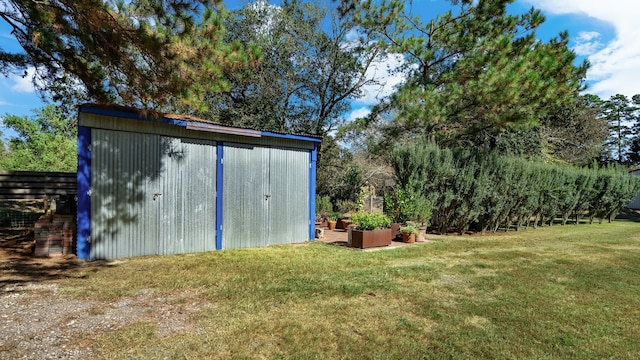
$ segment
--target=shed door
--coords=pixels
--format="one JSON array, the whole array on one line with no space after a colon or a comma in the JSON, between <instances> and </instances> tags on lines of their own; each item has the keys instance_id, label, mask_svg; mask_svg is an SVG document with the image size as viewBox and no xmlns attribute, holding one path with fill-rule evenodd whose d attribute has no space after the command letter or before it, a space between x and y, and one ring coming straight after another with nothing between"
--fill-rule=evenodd
<instances>
[{"instance_id":1,"label":"shed door","mask_svg":"<svg viewBox=\"0 0 640 360\"><path fill-rule=\"evenodd\" d=\"M159 238L157 254L179 254L215 250L216 149L215 143L211 141L160 137L161 147L163 151L162 164L162 170L157 198L159 209Z\"/></svg>"},{"instance_id":2,"label":"shed door","mask_svg":"<svg viewBox=\"0 0 640 360\"><path fill-rule=\"evenodd\" d=\"M308 240L308 194L309 152L304 150L258 147L234 145L225 147L224 154L223 205L223 218L222 245L223 249L250 247L289 243Z\"/></svg>"},{"instance_id":3,"label":"shed door","mask_svg":"<svg viewBox=\"0 0 640 360\"><path fill-rule=\"evenodd\" d=\"M169 254L215 250L215 172L216 150L215 143L211 142L164 137L155 135L92 129L92 171L91 258L112 258L159 254Z\"/></svg>"}]
</instances>

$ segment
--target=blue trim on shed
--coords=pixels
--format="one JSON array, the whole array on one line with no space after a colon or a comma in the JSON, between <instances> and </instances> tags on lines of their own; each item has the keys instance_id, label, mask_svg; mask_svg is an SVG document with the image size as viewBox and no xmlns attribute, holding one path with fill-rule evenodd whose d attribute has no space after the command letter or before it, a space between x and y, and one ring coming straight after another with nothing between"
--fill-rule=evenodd
<instances>
[{"instance_id":1,"label":"blue trim on shed","mask_svg":"<svg viewBox=\"0 0 640 360\"><path fill-rule=\"evenodd\" d=\"M317 159L318 143L314 142L314 146L312 151L310 151L310 155L309 182L309 239L314 241L315 237L315 220L316 216L315 212L316 204L316 167Z\"/></svg>"},{"instance_id":2,"label":"blue trim on shed","mask_svg":"<svg viewBox=\"0 0 640 360\"><path fill-rule=\"evenodd\" d=\"M78 126L78 165L77 182L78 186L77 229L77 255L79 259L90 259L91 255L91 164L91 128L83 126ZM313 143L313 149L309 151L309 207L308 211L309 223L309 240L315 239L315 193L317 175L316 169L318 146L322 141L320 137L287 134L265 131L259 132L253 131L260 136L294 140ZM138 112L132 109L120 109L86 104L79 107L79 112L142 121L157 122L186 128L190 124L209 124L204 122L179 120L164 116L158 119L148 116L143 116ZM224 142L217 142L216 179L216 222L215 244L216 250L221 250L223 246L222 241L223 227L223 197L224 161ZM234 135L245 136L251 136L240 132ZM194 131L206 131L198 128Z\"/></svg>"},{"instance_id":3,"label":"blue trim on shed","mask_svg":"<svg viewBox=\"0 0 640 360\"><path fill-rule=\"evenodd\" d=\"M77 255L79 259L89 260L91 248L90 242L91 226L91 199L90 195L91 183L91 153L90 149L91 143L91 129L83 126L78 126L78 147L77 152L78 156L77 175Z\"/></svg>"},{"instance_id":4,"label":"blue trim on shed","mask_svg":"<svg viewBox=\"0 0 640 360\"><path fill-rule=\"evenodd\" d=\"M267 131L263 131L261 132L262 136L278 138L290 139L294 140L307 141L317 143L321 143L322 139L318 137L306 136L298 135L286 134L276 133Z\"/></svg>"},{"instance_id":5,"label":"blue trim on shed","mask_svg":"<svg viewBox=\"0 0 640 360\"><path fill-rule=\"evenodd\" d=\"M217 177L216 182L216 250L222 250L222 236L223 228L222 230L223 218L223 174L224 142L217 142L217 158L216 167L217 165L216 174Z\"/></svg>"}]
</instances>

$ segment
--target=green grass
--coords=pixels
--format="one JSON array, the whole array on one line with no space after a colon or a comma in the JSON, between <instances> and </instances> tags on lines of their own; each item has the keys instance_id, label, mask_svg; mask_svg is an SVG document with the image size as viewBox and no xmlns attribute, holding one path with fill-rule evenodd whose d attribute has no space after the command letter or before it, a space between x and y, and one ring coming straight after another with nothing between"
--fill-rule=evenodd
<instances>
[{"instance_id":1,"label":"green grass","mask_svg":"<svg viewBox=\"0 0 640 360\"><path fill-rule=\"evenodd\" d=\"M191 320L200 331L162 337L152 322L135 323L92 339L95 353L105 358L335 358L358 359L393 358L397 359L442 358L563 358L598 359L607 358L640 359L640 223L617 222L613 224L554 227L490 236L439 236L434 242L387 251L364 252L318 243L307 246L279 246L259 249L237 250L190 255L129 259L107 267L86 266L85 279L68 279L62 287L67 296L106 300L137 295L142 289L152 289L161 294L174 294L185 290L200 289L198 299L204 306Z\"/></svg>"}]
</instances>

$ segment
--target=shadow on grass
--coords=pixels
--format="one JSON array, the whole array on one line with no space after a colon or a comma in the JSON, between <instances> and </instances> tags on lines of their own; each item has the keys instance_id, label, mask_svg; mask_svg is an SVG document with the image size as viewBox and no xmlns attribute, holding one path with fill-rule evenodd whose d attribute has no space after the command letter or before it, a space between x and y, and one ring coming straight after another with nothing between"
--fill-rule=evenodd
<instances>
[{"instance_id":1,"label":"shadow on grass","mask_svg":"<svg viewBox=\"0 0 640 360\"><path fill-rule=\"evenodd\" d=\"M36 284L69 278L86 278L91 271L97 271L100 267L109 266L107 262L102 261L86 262L77 260L75 255L63 255L47 257L33 257L33 250L34 241L32 230L21 230L18 234L16 230L0 229L0 293L15 292L23 291L24 287L31 284Z\"/></svg>"}]
</instances>

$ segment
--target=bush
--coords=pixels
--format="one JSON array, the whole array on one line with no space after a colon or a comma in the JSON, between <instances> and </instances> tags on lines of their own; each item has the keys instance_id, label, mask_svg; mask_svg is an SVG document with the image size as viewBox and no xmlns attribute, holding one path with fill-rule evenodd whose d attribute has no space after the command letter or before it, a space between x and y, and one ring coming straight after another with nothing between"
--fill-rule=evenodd
<instances>
[{"instance_id":1,"label":"bush","mask_svg":"<svg viewBox=\"0 0 640 360\"><path fill-rule=\"evenodd\" d=\"M432 214L431 202L424 196L414 189L416 188L412 179L411 183L405 186L400 185L396 191L392 193L385 194L384 198L383 207L384 214L391 218L392 222L403 224L412 221L421 224L428 224Z\"/></svg>"},{"instance_id":2,"label":"bush","mask_svg":"<svg viewBox=\"0 0 640 360\"><path fill-rule=\"evenodd\" d=\"M338 200L336 203L336 207L337 211L343 214L345 213L354 212L356 211L357 206L355 202L348 200Z\"/></svg>"},{"instance_id":3,"label":"bush","mask_svg":"<svg viewBox=\"0 0 640 360\"><path fill-rule=\"evenodd\" d=\"M419 232L419 230L417 227L410 225L402 227L401 226L400 231L401 233L416 234L416 236Z\"/></svg>"},{"instance_id":4,"label":"bush","mask_svg":"<svg viewBox=\"0 0 640 360\"><path fill-rule=\"evenodd\" d=\"M424 218L429 217L436 230L442 233L452 230L463 232L472 227L481 231L496 231L500 228L508 229L515 225L516 229L525 226L543 224L551 225L559 217L564 225L573 216L577 224L581 215L588 214L591 221L596 218L612 220L620 209L630 201L640 189L640 178L627 175L626 169L612 166L600 168L586 168L537 162L514 157L501 156L487 151L442 148L430 143L412 143L394 150L391 160L399 182L398 192L385 197L385 213L398 222L415 221L418 207L424 206ZM421 205L421 197L429 202Z\"/></svg>"},{"instance_id":5,"label":"bush","mask_svg":"<svg viewBox=\"0 0 640 360\"><path fill-rule=\"evenodd\" d=\"M329 196L321 196L317 195L316 198L316 214L320 214L321 215L326 216L332 212L333 212L333 207Z\"/></svg>"},{"instance_id":6,"label":"bush","mask_svg":"<svg viewBox=\"0 0 640 360\"><path fill-rule=\"evenodd\" d=\"M358 230L375 230L380 229L389 228L391 224L391 219L387 216L381 213L372 213L360 212L355 214L351 218L352 222L356 225Z\"/></svg>"}]
</instances>

